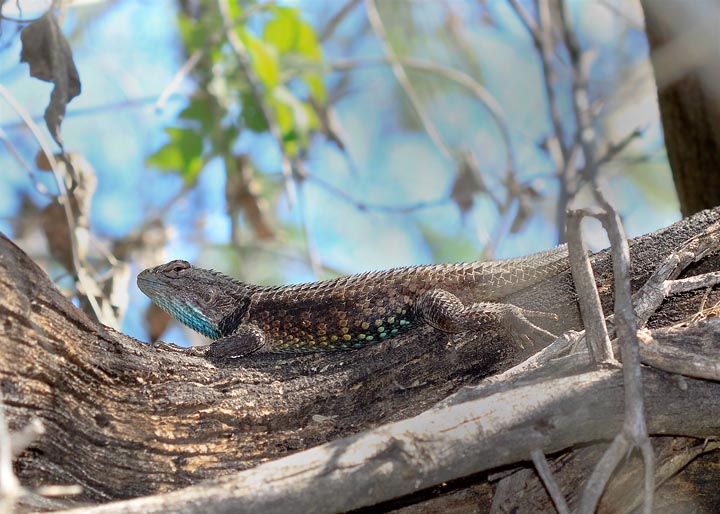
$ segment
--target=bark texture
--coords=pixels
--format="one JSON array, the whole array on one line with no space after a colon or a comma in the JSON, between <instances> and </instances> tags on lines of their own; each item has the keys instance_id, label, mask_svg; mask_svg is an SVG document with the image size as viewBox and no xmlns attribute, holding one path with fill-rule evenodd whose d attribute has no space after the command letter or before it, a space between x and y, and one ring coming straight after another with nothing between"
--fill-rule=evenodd
<instances>
[{"instance_id":1,"label":"bark texture","mask_svg":"<svg viewBox=\"0 0 720 514\"><path fill-rule=\"evenodd\" d=\"M429 331L354 352L296 356L262 355L217 365L165 345L151 346L92 322L59 293L45 273L8 239L0 236L0 384L11 429L20 429L34 416L41 417L48 431L18 458L16 470L23 485L80 484L85 492L73 500L96 503L169 491L246 468L380 425L418 415L455 391L520 362L540 348L522 347L491 331L451 338ZM640 286L661 258L720 217L720 209L703 213L631 243L634 286ZM423 501L439 492L456 489L456 495L444 496L449 503L461 493L474 501L488 498L492 487L482 474L403 499L421 510ZM523 306L543 305L550 298L567 299L573 284L569 274L561 274L517 295L511 301ZM697 310L702 292L675 296L650 323L661 327ZM610 313L612 274L606 253L600 253L592 260L605 309ZM560 328L578 328L577 308L568 304ZM717 254L695 266L696 273L720 268ZM475 481L483 482L477 489L466 489L466 485ZM394 510L395 504L377 508Z\"/></svg>"}]
</instances>

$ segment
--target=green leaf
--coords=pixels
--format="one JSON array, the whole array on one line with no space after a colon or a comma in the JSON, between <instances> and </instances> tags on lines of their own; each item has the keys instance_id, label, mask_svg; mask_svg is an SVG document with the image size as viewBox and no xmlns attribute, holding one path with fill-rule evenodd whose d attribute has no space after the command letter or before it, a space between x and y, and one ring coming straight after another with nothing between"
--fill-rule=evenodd
<instances>
[{"instance_id":1,"label":"green leaf","mask_svg":"<svg viewBox=\"0 0 720 514\"><path fill-rule=\"evenodd\" d=\"M296 50L298 38L300 30L300 21L295 9L279 7L272 10L275 17L266 23L263 33L263 40L272 45L281 53L284 53Z\"/></svg>"},{"instance_id":2,"label":"green leaf","mask_svg":"<svg viewBox=\"0 0 720 514\"><path fill-rule=\"evenodd\" d=\"M293 129L294 120L293 119L293 112L289 105L284 101L276 98L272 98L268 101L275 114L276 119L279 129L283 135Z\"/></svg>"},{"instance_id":3,"label":"green leaf","mask_svg":"<svg viewBox=\"0 0 720 514\"><path fill-rule=\"evenodd\" d=\"M304 108L303 103L299 100L285 87L278 87L273 93L272 97L269 102L277 114L278 123L283 134L292 130L302 133L307 132L309 126L307 113Z\"/></svg>"},{"instance_id":4,"label":"green leaf","mask_svg":"<svg viewBox=\"0 0 720 514\"><path fill-rule=\"evenodd\" d=\"M280 55L287 54L292 54L301 58L301 62L320 62L322 58L322 49L319 43L314 28L302 19L298 9L287 7L274 7L271 11L274 17L266 23L263 33L263 40L274 47ZM322 75L316 72L305 72L302 76L313 96L323 102L326 98L326 94ZM287 58L284 63L287 65Z\"/></svg>"},{"instance_id":5,"label":"green leaf","mask_svg":"<svg viewBox=\"0 0 720 514\"><path fill-rule=\"evenodd\" d=\"M146 164L157 168L163 171L177 173L182 177L186 184L193 183L197 178L204 165L204 161L202 157L203 143L202 136L191 129L170 127L165 129L166 133L170 136L170 140L156 152L146 159Z\"/></svg>"},{"instance_id":6,"label":"green leaf","mask_svg":"<svg viewBox=\"0 0 720 514\"><path fill-rule=\"evenodd\" d=\"M302 55L313 61L320 61L322 57L322 50L316 36L315 32L311 26L303 21L299 21L299 32L297 40L296 50Z\"/></svg>"},{"instance_id":7,"label":"green leaf","mask_svg":"<svg viewBox=\"0 0 720 514\"><path fill-rule=\"evenodd\" d=\"M178 26L182 41L185 45L186 51L190 53L207 45L207 30L204 25L184 15L180 14L178 17Z\"/></svg>"},{"instance_id":8,"label":"green leaf","mask_svg":"<svg viewBox=\"0 0 720 514\"><path fill-rule=\"evenodd\" d=\"M313 72L308 72L303 75L303 78L307 85L309 89L312 96L320 102L323 103L327 100L327 95L323 80L321 75L317 73Z\"/></svg>"},{"instance_id":9,"label":"green leaf","mask_svg":"<svg viewBox=\"0 0 720 514\"><path fill-rule=\"evenodd\" d=\"M228 12L230 20L238 20L243 12L244 9L240 2L236 1L229 1L227 5L228 5Z\"/></svg>"},{"instance_id":10,"label":"green leaf","mask_svg":"<svg viewBox=\"0 0 720 514\"><path fill-rule=\"evenodd\" d=\"M257 38L244 29L240 29L240 36L247 48L251 58L253 68L260 79L267 89L271 89L277 85L279 81L279 66L277 60L277 53L274 47Z\"/></svg>"},{"instance_id":11,"label":"green leaf","mask_svg":"<svg viewBox=\"0 0 720 514\"><path fill-rule=\"evenodd\" d=\"M215 103L210 95L194 95L191 99L187 106L179 113L178 117L185 120L198 122L200 131L204 133L210 132L215 125L216 118L213 114L213 108Z\"/></svg>"},{"instance_id":12,"label":"green leaf","mask_svg":"<svg viewBox=\"0 0 720 514\"><path fill-rule=\"evenodd\" d=\"M312 61L319 61L322 56L322 51L313 28L301 18L300 12L297 8L283 7L276 7L271 10L274 17L266 23L263 33L263 39L274 47L281 53L287 53L292 52L297 53Z\"/></svg>"},{"instance_id":13,"label":"green leaf","mask_svg":"<svg viewBox=\"0 0 720 514\"><path fill-rule=\"evenodd\" d=\"M301 148L308 146L311 132L319 126L319 122L314 110L309 103L303 102L293 95L289 89L281 86L275 89L267 101L275 115L287 153L293 155Z\"/></svg>"},{"instance_id":14,"label":"green leaf","mask_svg":"<svg viewBox=\"0 0 720 514\"><path fill-rule=\"evenodd\" d=\"M321 125L316 111L311 104L307 102L303 102L302 105L307 121L307 128L308 132L318 129Z\"/></svg>"},{"instance_id":15,"label":"green leaf","mask_svg":"<svg viewBox=\"0 0 720 514\"><path fill-rule=\"evenodd\" d=\"M263 112L259 105L257 103L253 94L246 92L241 95L242 110L241 114L245 127L255 132L260 133L268 130L268 125Z\"/></svg>"}]
</instances>

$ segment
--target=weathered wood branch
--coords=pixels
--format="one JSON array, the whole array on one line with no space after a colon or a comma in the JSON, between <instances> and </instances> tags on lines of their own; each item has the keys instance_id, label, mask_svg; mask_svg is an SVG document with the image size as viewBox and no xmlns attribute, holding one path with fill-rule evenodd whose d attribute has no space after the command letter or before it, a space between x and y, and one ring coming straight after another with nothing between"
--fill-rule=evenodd
<instances>
[{"instance_id":1,"label":"weathered wood branch","mask_svg":"<svg viewBox=\"0 0 720 514\"><path fill-rule=\"evenodd\" d=\"M96 514L117 512L147 514L179 511L183 506L192 505L192 512L234 512L280 514L291 512L343 512L414 492L436 484L497 467L529 460L532 449L543 448L548 454L580 444L614 437L623 424L623 380L621 370L599 370L507 390L482 399L431 410L413 418L388 425L256 467L215 484L202 484L159 496L126 501L121 504L77 510L72 514ZM689 379L681 389L672 375L646 369L643 375L649 428L652 433L688 435L698 437L720 437L717 419L720 415L720 383ZM720 319L712 324L712 337L720 339Z\"/></svg>"},{"instance_id":2,"label":"weathered wood branch","mask_svg":"<svg viewBox=\"0 0 720 514\"><path fill-rule=\"evenodd\" d=\"M208 478L218 477L380 425L416 416L463 386L475 384L518 363L539 349L517 346L492 331L452 339L429 332L353 352L290 357L263 355L219 365L161 346L156 348L93 323L59 293L44 273L19 249L4 237L0 239L0 382L10 426L14 431L38 415L48 430L20 457L15 467L22 484L79 484L85 489L80 501L99 502L172 491ZM638 288L653 270L658 260L720 217L720 210L708 211L632 243L633 285ZM568 274L558 276L512 297L513 304L531 307L546 297L568 299L573 286ZM650 325L663 326L684 317L699 305L697 293L684 293L668 301ZM610 312L612 286L610 267L605 253L592 258L605 311ZM562 328L580 328L575 304L559 305ZM694 267L697 272L720 269L716 255Z\"/></svg>"}]
</instances>

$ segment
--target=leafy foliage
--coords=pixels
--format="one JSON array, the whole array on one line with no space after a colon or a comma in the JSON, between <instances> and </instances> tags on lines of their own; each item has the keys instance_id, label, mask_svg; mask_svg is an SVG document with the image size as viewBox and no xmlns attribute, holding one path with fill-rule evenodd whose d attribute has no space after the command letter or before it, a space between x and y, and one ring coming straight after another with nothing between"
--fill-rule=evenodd
<instances>
[{"instance_id":1,"label":"leafy foliage","mask_svg":"<svg viewBox=\"0 0 720 514\"><path fill-rule=\"evenodd\" d=\"M299 155L308 148L311 135L319 129L319 122L310 100L323 103L327 96L319 65L322 61L322 50L313 28L303 20L297 8L253 5L244 9L233 3L230 10L234 18L233 30L244 46L250 61L250 70L244 69L238 57L232 50L224 31L223 21L215 8L208 7L198 19L182 13L179 22L182 38L188 53L201 52L202 56L192 73L198 89L179 116L177 126L166 129L170 139L158 151L147 159L148 164L161 170L179 174L189 186L195 182L207 162L219 156L225 161L238 157L234 148L237 139L245 130L260 134L270 131L268 113L277 125L282 153L291 157ZM261 91L253 83L252 76L257 77Z\"/></svg>"},{"instance_id":2,"label":"leafy foliage","mask_svg":"<svg viewBox=\"0 0 720 514\"><path fill-rule=\"evenodd\" d=\"M147 164L166 170L177 170L187 183L194 182L202 169L203 165L202 155L203 151L203 138L200 132L192 128L181 128L172 127L164 129L171 139L154 154L147 159Z\"/></svg>"}]
</instances>

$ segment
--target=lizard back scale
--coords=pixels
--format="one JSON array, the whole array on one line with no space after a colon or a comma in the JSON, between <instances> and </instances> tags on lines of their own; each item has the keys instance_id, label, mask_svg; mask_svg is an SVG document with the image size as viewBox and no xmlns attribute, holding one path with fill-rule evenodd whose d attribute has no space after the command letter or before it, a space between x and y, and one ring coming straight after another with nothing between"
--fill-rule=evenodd
<instances>
[{"instance_id":1,"label":"lizard back scale","mask_svg":"<svg viewBox=\"0 0 720 514\"><path fill-rule=\"evenodd\" d=\"M210 348L210 355L232 357L259 351L293 353L352 349L388 339L425 324L444 332L453 333L481 329L487 323L499 321L512 331L530 337L550 335L527 320L528 316L550 317L550 315L498 302L509 295L533 285L568 268L566 246L523 257L498 261L412 266L346 276L335 279L295 285L261 286L244 283L215 271L195 267L184 261L176 260L144 271L138 275L137 285L153 302L185 325L216 341Z\"/></svg>"}]
</instances>

